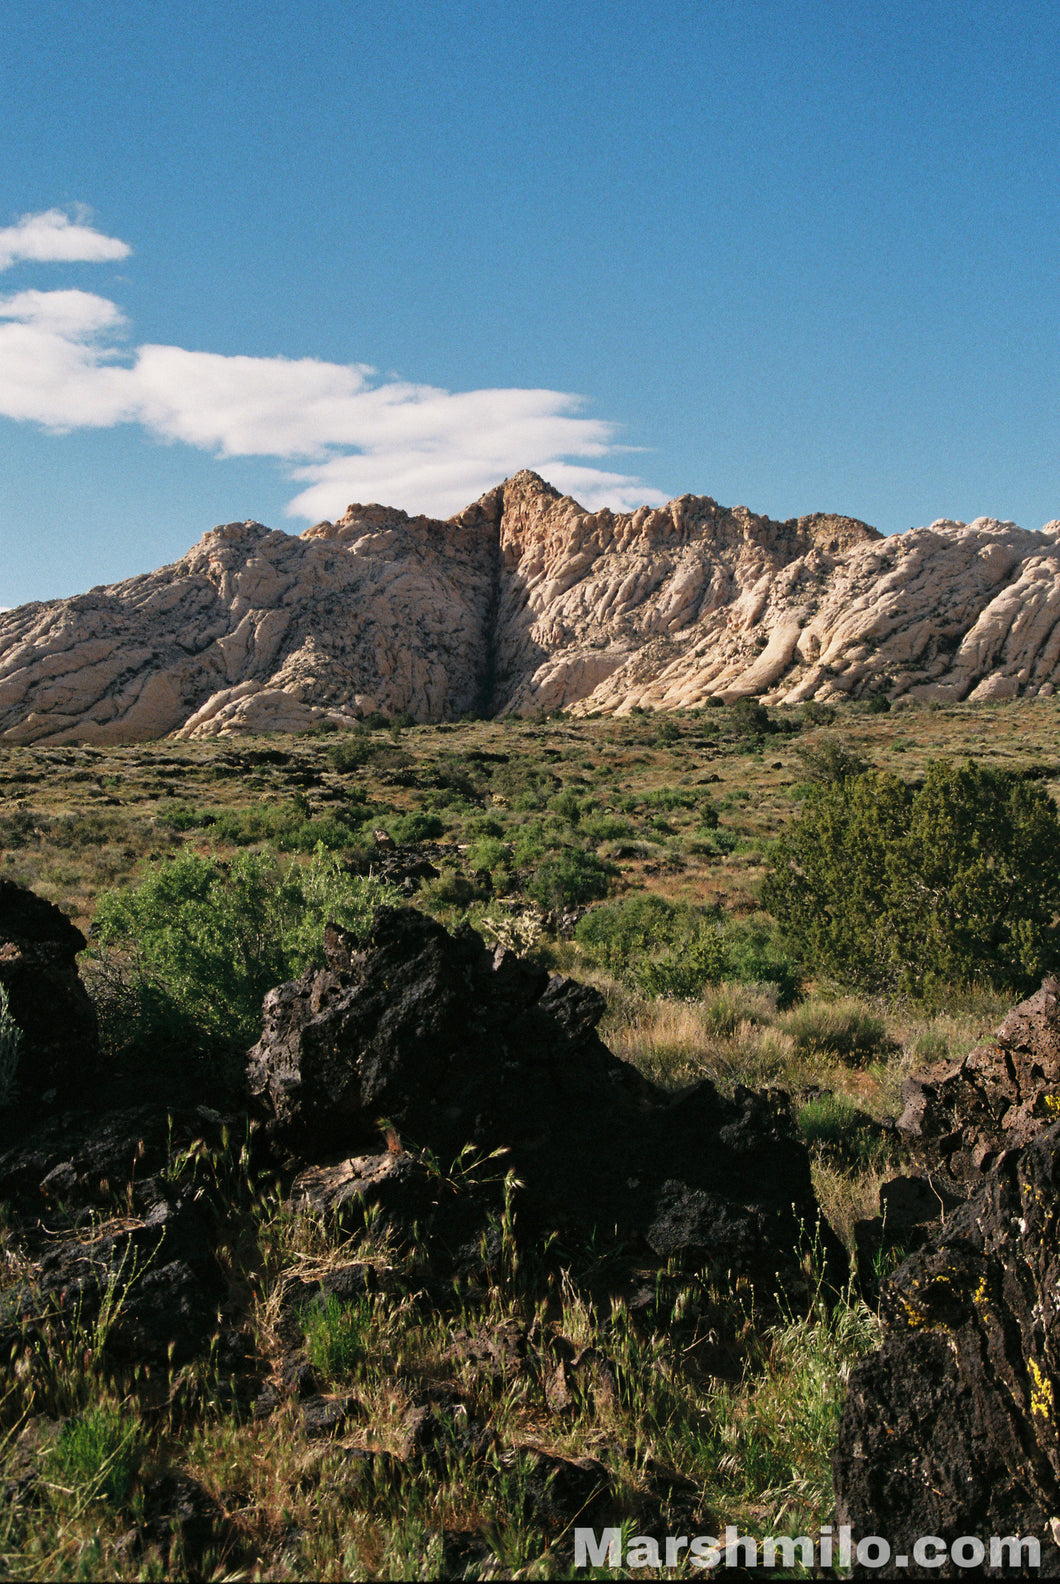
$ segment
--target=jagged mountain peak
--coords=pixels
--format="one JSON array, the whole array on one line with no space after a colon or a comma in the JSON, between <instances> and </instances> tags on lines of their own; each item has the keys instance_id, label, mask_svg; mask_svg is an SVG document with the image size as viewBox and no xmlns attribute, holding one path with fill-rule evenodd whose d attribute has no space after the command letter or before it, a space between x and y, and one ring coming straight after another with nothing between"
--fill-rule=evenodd
<instances>
[{"instance_id":1,"label":"jagged mountain peak","mask_svg":"<svg viewBox=\"0 0 1060 1584\"><path fill-rule=\"evenodd\" d=\"M340 518L292 535L253 521L219 525L172 565L84 595L0 613L0 737L9 742L88 740L304 729L327 716L342 724L372 709L405 710L424 720L542 708L609 711L696 706L710 697L757 694L781 703L870 693L958 699L1053 691L1060 669L1060 524L1036 534L985 518L968 525L945 520L889 538L851 517L819 512L781 522L694 494L632 512L590 511L528 469L514 475L444 522L375 503L350 505Z\"/></svg>"}]
</instances>

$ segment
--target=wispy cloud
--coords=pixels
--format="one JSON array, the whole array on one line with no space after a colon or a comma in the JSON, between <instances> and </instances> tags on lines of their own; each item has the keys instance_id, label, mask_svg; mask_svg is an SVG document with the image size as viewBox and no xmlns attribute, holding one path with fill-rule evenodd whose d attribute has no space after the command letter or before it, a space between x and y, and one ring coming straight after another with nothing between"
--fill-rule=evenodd
<instances>
[{"instance_id":1,"label":"wispy cloud","mask_svg":"<svg viewBox=\"0 0 1060 1584\"><path fill-rule=\"evenodd\" d=\"M621 452L615 424L584 415L585 401L575 394L545 389L490 389L461 392L379 377L369 365L274 357L228 356L178 347L146 344L129 349L126 320L116 304L86 291L24 291L0 300L0 415L58 430L137 423L154 436L227 456L265 456L280 460L292 481L306 486L289 502L288 514L312 519L336 516L350 500L379 501L446 517L518 468L531 467L591 507L627 508L665 498L633 476L590 465L589 459L609 459ZM0 236L0 258L113 258L127 256L129 247L51 211L25 218ZM28 252L31 237L39 247L79 246L82 252ZM112 250L89 254L90 245Z\"/></svg>"},{"instance_id":2,"label":"wispy cloud","mask_svg":"<svg viewBox=\"0 0 1060 1584\"><path fill-rule=\"evenodd\" d=\"M131 247L119 239L106 236L88 224L89 211L79 207L72 216L59 208L23 216L12 226L0 229L0 271L20 261L53 262L101 262L125 259L131 254Z\"/></svg>"}]
</instances>

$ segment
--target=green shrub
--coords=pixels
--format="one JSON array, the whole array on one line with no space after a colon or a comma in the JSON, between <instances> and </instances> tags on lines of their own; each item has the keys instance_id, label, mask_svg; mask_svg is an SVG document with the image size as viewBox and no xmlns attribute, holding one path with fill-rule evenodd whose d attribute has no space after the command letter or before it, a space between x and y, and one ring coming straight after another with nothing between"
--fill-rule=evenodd
<instances>
[{"instance_id":1,"label":"green shrub","mask_svg":"<svg viewBox=\"0 0 1060 1584\"><path fill-rule=\"evenodd\" d=\"M678 809L694 809L699 804L701 795L694 789L678 787L662 787L649 791L639 801L644 805L671 811Z\"/></svg>"},{"instance_id":2,"label":"green shrub","mask_svg":"<svg viewBox=\"0 0 1060 1584\"><path fill-rule=\"evenodd\" d=\"M466 856L469 866L474 873L491 872L506 866L509 861L509 849L505 843L492 836L484 836L469 845Z\"/></svg>"},{"instance_id":3,"label":"green shrub","mask_svg":"<svg viewBox=\"0 0 1060 1584\"><path fill-rule=\"evenodd\" d=\"M633 978L648 994L698 998L703 988L729 978L750 984L772 984L778 1004L788 1006L800 989L800 972L771 929L762 924L730 921L720 925L716 913L684 903L675 903L653 893L638 893L590 910L578 923L574 937L591 958L612 973Z\"/></svg>"},{"instance_id":4,"label":"green shrub","mask_svg":"<svg viewBox=\"0 0 1060 1584\"><path fill-rule=\"evenodd\" d=\"M514 861L522 868L538 864L544 856L548 847L542 823L538 820L529 820L517 826L512 835Z\"/></svg>"},{"instance_id":5,"label":"green shrub","mask_svg":"<svg viewBox=\"0 0 1060 1584\"><path fill-rule=\"evenodd\" d=\"M337 850L349 845L354 838L351 824L358 826L367 812L360 807L349 806L345 818L333 815L322 818L311 817L307 800L302 796L283 804L262 804L238 810L226 810L202 816L199 823L210 828L211 838L216 841L242 847L268 843L285 852L313 852L321 844L328 850Z\"/></svg>"},{"instance_id":6,"label":"green shrub","mask_svg":"<svg viewBox=\"0 0 1060 1584\"><path fill-rule=\"evenodd\" d=\"M336 817L327 817L314 819L303 819L280 830L276 838L276 845L280 851L310 853L320 848L330 852L347 849L355 839L355 833L344 820Z\"/></svg>"},{"instance_id":7,"label":"green shrub","mask_svg":"<svg viewBox=\"0 0 1060 1584\"><path fill-rule=\"evenodd\" d=\"M430 910L437 906L445 910L466 909L470 903L485 895L485 891L452 864L441 864L437 877L424 881L418 894L425 907Z\"/></svg>"},{"instance_id":8,"label":"green shrub","mask_svg":"<svg viewBox=\"0 0 1060 1584\"><path fill-rule=\"evenodd\" d=\"M331 920L363 936L378 905L401 903L400 894L380 880L348 875L335 858L320 849L309 864L281 863L270 853L239 853L230 864L186 852L156 867L138 886L101 893L96 911L100 945L123 954L133 971L132 989L126 979L124 1002L116 996L115 1015L134 1044L160 1026L194 1039L203 1053L247 1045L260 1033L261 1001L267 989L298 976L313 961L320 961L324 924Z\"/></svg>"},{"instance_id":9,"label":"green shrub","mask_svg":"<svg viewBox=\"0 0 1060 1584\"><path fill-rule=\"evenodd\" d=\"M216 816L211 812L182 805L176 805L163 810L158 816L159 822L168 828L178 832L183 832L208 826L215 822Z\"/></svg>"},{"instance_id":10,"label":"green shrub","mask_svg":"<svg viewBox=\"0 0 1060 1584\"><path fill-rule=\"evenodd\" d=\"M719 824L719 810L711 798L704 796L698 801L697 810L699 823L696 828L698 832L709 832L717 829Z\"/></svg>"},{"instance_id":11,"label":"green shrub","mask_svg":"<svg viewBox=\"0 0 1060 1584\"><path fill-rule=\"evenodd\" d=\"M496 765L490 784L492 792L507 799L514 810L526 812L536 811L545 807L555 788L555 779L532 759L520 756L511 758L507 763Z\"/></svg>"},{"instance_id":12,"label":"green shrub","mask_svg":"<svg viewBox=\"0 0 1060 1584\"><path fill-rule=\"evenodd\" d=\"M776 728L766 708L756 697L743 697L733 702L730 712L730 722L733 730L743 735L760 736L773 732Z\"/></svg>"},{"instance_id":13,"label":"green shrub","mask_svg":"<svg viewBox=\"0 0 1060 1584\"><path fill-rule=\"evenodd\" d=\"M328 760L332 768L339 773L349 773L365 765L372 756L373 746L367 731L362 728L352 731L330 747L328 754Z\"/></svg>"},{"instance_id":14,"label":"green shrub","mask_svg":"<svg viewBox=\"0 0 1060 1584\"><path fill-rule=\"evenodd\" d=\"M445 834L446 826L442 819L436 814L416 810L387 820L387 827L392 838L397 844L408 844L437 839Z\"/></svg>"},{"instance_id":15,"label":"green shrub","mask_svg":"<svg viewBox=\"0 0 1060 1584\"><path fill-rule=\"evenodd\" d=\"M778 1006L783 1009L791 1006L801 992L802 975L798 964L778 938L776 928L749 921L730 921L724 928L723 934L727 963L726 976L746 984L770 984L775 986Z\"/></svg>"},{"instance_id":16,"label":"green shrub","mask_svg":"<svg viewBox=\"0 0 1060 1584\"><path fill-rule=\"evenodd\" d=\"M618 872L615 866L599 858L595 853L578 848L572 848L547 859L535 869L526 888L527 894L544 908L557 909L568 908L605 896L613 878Z\"/></svg>"},{"instance_id":17,"label":"green shrub","mask_svg":"<svg viewBox=\"0 0 1060 1584\"><path fill-rule=\"evenodd\" d=\"M823 738L815 745L804 744L795 749L810 783L826 783L843 781L866 773L870 767L867 761L836 738Z\"/></svg>"},{"instance_id":18,"label":"green shrub","mask_svg":"<svg viewBox=\"0 0 1060 1584\"><path fill-rule=\"evenodd\" d=\"M505 834L505 824L493 814L475 816L466 822L465 831L469 839L484 837L502 838Z\"/></svg>"},{"instance_id":19,"label":"green shrub","mask_svg":"<svg viewBox=\"0 0 1060 1584\"><path fill-rule=\"evenodd\" d=\"M652 951L685 943L696 933L701 919L687 905L675 904L653 893L638 893L590 910L576 925L575 938L591 957L612 972L619 972Z\"/></svg>"},{"instance_id":20,"label":"green shrub","mask_svg":"<svg viewBox=\"0 0 1060 1584\"><path fill-rule=\"evenodd\" d=\"M573 826L580 822L582 811L581 801L573 790L566 788L548 801L548 810Z\"/></svg>"},{"instance_id":21,"label":"green shrub","mask_svg":"<svg viewBox=\"0 0 1060 1584\"><path fill-rule=\"evenodd\" d=\"M583 817L579 827L582 837L596 843L611 840L619 840L630 837L634 834L634 828L629 821L613 815L598 815L587 818Z\"/></svg>"},{"instance_id":22,"label":"green shrub","mask_svg":"<svg viewBox=\"0 0 1060 1584\"><path fill-rule=\"evenodd\" d=\"M646 963L637 976L640 987L648 996L681 999L698 999L707 986L719 983L726 971L727 959L719 931L708 928L687 945Z\"/></svg>"},{"instance_id":23,"label":"green shrub","mask_svg":"<svg viewBox=\"0 0 1060 1584\"><path fill-rule=\"evenodd\" d=\"M923 785L915 787L890 774L871 772L817 786L775 847L761 898L809 964L843 981L866 987L899 988L921 996L946 985L982 984L1024 993L1060 966L1060 820L1053 802L1040 787L1009 773L938 761L929 764Z\"/></svg>"}]
</instances>

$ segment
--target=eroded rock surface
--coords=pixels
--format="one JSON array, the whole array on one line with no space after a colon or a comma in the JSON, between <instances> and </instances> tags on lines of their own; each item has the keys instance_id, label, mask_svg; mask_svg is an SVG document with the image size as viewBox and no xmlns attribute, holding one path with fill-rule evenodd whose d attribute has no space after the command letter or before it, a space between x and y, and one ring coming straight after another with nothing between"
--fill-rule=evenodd
<instances>
[{"instance_id":1,"label":"eroded rock surface","mask_svg":"<svg viewBox=\"0 0 1060 1584\"><path fill-rule=\"evenodd\" d=\"M1022 1149L1009 1151L983 1179L973 1197L952 1213L927 1245L906 1261L883 1291L887 1331L883 1347L860 1364L852 1374L833 1461L839 1523L852 1525L855 1539L868 1534L887 1537L894 1553L911 1557L920 1536L937 1536L951 1545L958 1537L1023 1536L1038 1539L1043 1564L1027 1576L1060 1577L1060 1551L1051 1532L1060 1508L1060 1396L1060 1125L1053 1124ZM910 1564L902 1573L912 1577L958 1577L955 1565L926 1568ZM987 1551L984 1572L1005 1571L991 1566Z\"/></svg>"},{"instance_id":2,"label":"eroded rock surface","mask_svg":"<svg viewBox=\"0 0 1060 1584\"><path fill-rule=\"evenodd\" d=\"M561 1575L571 1571L573 1525L635 1523L642 1534L669 1536L704 1520L701 1491L678 1471L645 1459L633 1494L617 1475L629 1451L608 1441L594 1458L573 1458L538 1444L541 1423L564 1445L582 1409L616 1404L623 1389L621 1354L611 1357L606 1325L586 1344L581 1303L627 1304L631 1327L670 1327L675 1355L695 1346L696 1369L738 1380L744 1367L744 1321L727 1295L729 1275L804 1299L803 1258L814 1235L843 1264L813 1197L807 1153L782 1097L740 1091L728 1101L706 1083L673 1097L656 1089L604 1048L595 1032L601 997L463 932L453 935L411 910L381 910L365 948L329 925L325 966L269 993L264 1034L249 1063L262 1129L236 1099L225 1115L199 1102L194 1072L180 1068L125 1095L92 1055L86 1084L69 1084L63 1103L0 1109L0 1362L28 1405L2 1494L22 1511L47 1497L47 1453L71 1417L58 1359L79 1359L161 1411L169 1468L143 1464L126 1554L144 1571L203 1576L221 1566L303 1577L312 1572L299 1530L269 1532L266 1550L251 1552L242 1497L212 1494L178 1464L196 1424L273 1419L262 1446L283 1447L287 1478L312 1481L324 1465L373 1505L383 1488L451 1478L454 1466L502 1491L518 1480L520 1511L553 1548ZM445 1325L445 1367L387 1362L394 1379L383 1403L371 1372L310 1345L315 1319L359 1333L391 1310ZM72 959L81 938L55 909L27 893L6 897L22 943L58 943ZM436 1536L447 1574L491 1563L491 1535L481 1525ZM493 1421L487 1404L536 1399L539 1428ZM493 1296L506 1290L535 1300L497 1309ZM282 1196L310 1222L275 1216ZM558 1270L575 1303L554 1303ZM346 1213L366 1239L345 1245ZM686 1268L720 1278L708 1287Z\"/></svg>"},{"instance_id":3,"label":"eroded rock surface","mask_svg":"<svg viewBox=\"0 0 1060 1584\"><path fill-rule=\"evenodd\" d=\"M326 718L343 724L371 710L407 711L424 721L538 708L615 711L696 706L714 694L793 702L873 693L955 700L1051 693L1060 675L1060 524L1032 532L985 518L968 525L947 521L886 538L854 519L819 513L781 523L695 495L630 514L590 513L531 473L523 471L444 523L380 506L351 505L343 517L292 536L251 521L219 526L172 566L67 600L30 604L0 615L0 739L12 742L79 740L100 742L266 730L300 731Z\"/></svg>"},{"instance_id":4,"label":"eroded rock surface","mask_svg":"<svg viewBox=\"0 0 1060 1584\"><path fill-rule=\"evenodd\" d=\"M59 908L11 881L0 880L0 984L6 992L9 1012L22 1033L12 1093L25 1099L55 1090L75 1099L97 1081L98 1037L96 1013L80 979L76 959L87 943L84 937Z\"/></svg>"},{"instance_id":5,"label":"eroded rock surface","mask_svg":"<svg viewBox=\"0 0 1060 1584\"><path fill-rule=\"evenodd\" d=\"M298 1158L331 1150L328 1172L304 1183L306 1193L332 1205L349 1196L411 1194L412 1216L425 1211L419 1200L430 1188L411 1165L402 1172L395 1150L428 1149L447 1174L467 1144L484 1160L499 1147L522 1185L515 1204L525 1223L583 1238L595 1228L634 1242L658 1262L681 1256L753 1280L771 1295L779 1271L791 1287L800 1284L799 1249L817 1230L838 1267L843 1257L814 1200L807 1153L795 1130L785 1098L740 1090L729 1101L706 1080L675 1096L658 1089L606 1049L595 1031L604 1003L596 990L549 974L499 947L494 953L466 926L454 935L415 910L380 909L363 952L335 928L326 936L329 965L268 993L262 1039L248 1055L248 1080L277 1147ZM385 1127L391 1134L390 1160L380 1152Z\"/></svg>"},{"instance_id":6,"label":"eroded rock surface","mask_svg":"<svg viewBox=\"0 0 1060 1584\"><path fill-rule=\"evenodd\" d=\"M1005 1151L1020 1148L1060 1118L1060 982L1049 977L1037 993L1014 1008L1004 1020L993 1043L980 1046L958 1061L942 1062L905 1081L902 1090L903 1111L898 1123L921 1166L943 1194L963 1195L978 1186L981 1176Z\"/></svg>"}]
</instances>

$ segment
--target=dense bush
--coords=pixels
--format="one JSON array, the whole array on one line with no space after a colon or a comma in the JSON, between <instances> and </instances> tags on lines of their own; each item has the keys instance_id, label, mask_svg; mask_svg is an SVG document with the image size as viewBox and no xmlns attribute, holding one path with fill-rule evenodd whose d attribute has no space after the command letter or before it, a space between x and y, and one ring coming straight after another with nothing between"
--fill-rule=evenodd
<instances>
[{"instance_id":1,"label":"dense bush","mask_svg":"<svg viewBox=\"0 0 1060 1584\"><path fill-rule=\"evenodd\" d=\"M635 828L629 821L618 816L605 814L601 814L582 819L579 829L582 836L595 843L611 840L619 840L633 836Z\"/></svg>"},{"instance_id":2,"label":"dense bush","mask_svg":"<svg viewBox=\"0 0 1060 1584\"><path fill-rule=\"evenodd\" d=\"M1060 967L1060 820L1050 797L1039 787L1010 773L935 761L919 787L875 771L814 786L801 812L776 845L762 900L814 970L853 984L927 993L944 986L977 983L1023 992Z\"/></svg>"},{"instance_id":3,"label":"dense bush","mask_svg":"<svg viewBox=\"0 0 1060 1584\"><path fill-rule=\"evenodd\" d=\"M752 736L762 736L778 729L767 709L757 698L748 696L737 699L731 706L730 715L730 726L736 733Z\"/></svg>"},{"instance_id":4,"label":"dense bush","mask_svg":"<svg viewBox=\"0 0 1060 1584\"><path fill-rule=\"evenodd\" d=\"M357 934L365 933L377 905L400 902L399 894L379 880L348 875L335 858L321 849L308 864L281 864L271 853L239 853L229 864L187 852L155 868L138 886L101 893L97 910L98 939L104 949L102 1011L112 1043L129 1047L179 1043L202 1057L249 1045L260 1031L261 1000L269 988L299 975L310 962L321 960L323 927L330 919ZM115 972L115 953L120 957L123 973Z\"/></svg>"},{"instance_id":5,"label":"dense bush","mask_svg":"<svg viewBox=\"0 0 1060 1584\"><path fill-rule=\"evenodd\" d=\"M615 866L598 857L595 853L579 848L571 848L546 858L533 872L525 888L528 896L546 909L563 909L591 901L606 895L612 879L618 872Z\"/></svg>"},{"instance_id":6,"label":"dense bush","mask_svg":"<svg viewBox=\"0 0 1060 1584\"><path fill-rule=\"evenodd\" d=\"M615 974L635 981L646 994L696 1000L707 987L725 980L775 984L778 1004L787 1006L799 992L799 972L768 929L757 923L721 923L715 912L647 893L639 893L590 910L577 924L576 939L591 958Z\"/></svg>"},{"instance_id":7,"label":"dense bush","mask_svg":"<svg viewBox=\"0 0 1060 1584\"><path fill-rule=\"evenodd\" d=\"M373 754L373 745L366 730L362 728L352 730L329 748L328 758L332 768L339 773L349 773L365 765Z\"/></svg>"},{"instance_id":8,"label":"dense bush","mask_svg":"<svg viewBox=\"0 0 1060 1584\"><path fill-rule=\"evenodd\" d=\"M415 810L393 817L388 822L389 833L395 842L399 844L413 843L435 839L445 834L446 827L441 818L436 815Z\"/></svg>"},{"instance_id":9,"label":"dense bush","mask_svg":"<svg viewBox=\"0 0 1060 1584\"><path fill-rule=\"evenodd\" d=\"M505 843L494 836L485 835L472 842L467 849L467 863L473 873L487 873L507 868L510 856L509 849Z\"/></svg>"},{"instance_id":10,"label":"dense bush","mask_svg":"<svg viewBox=\"0 0 1060 1584\"><path fill-rule=\"evenodd\" d=\"M818 743L800 745L796 750L808 778L812 782L822 783L846 780L866 773L871 768L866 760L838 739L831 737L822 737Z\"/></svg>"},{"instance_id":11,"label":"dense bush","mask_svg":"<svg viewBox=\"0 0 1060 1584\"><path fill-rule=\"evenodd\" d=\"M681 949L674 949L656 958L646 960L637 974L637 982L647 995L696 1000L707 986L718 984L726 973L727 959L723 942L717 928L706 927Z\"/></svg>"},{"instance_id":12,"label":"dense bush","mask_svg":"<svg viewBox=\"0 0 1060 1584\"><path fill-rule=\"evenodd\" d=\"M670 902L656 894L641 892L593 909L579 921L575 933L577 941L598 962L612 972L621 972L636 958L645 956L653 950L683 944L696 933L700 919L689 906Z\"/></svg>"},{"instance_id":13,"label":"dense bush","mask_svg":"<svg viewBox=\"0 0 1060 1584\"><path fill-rule=\"evenodd\" d=\"M802 974L792 954L777 937L777 929L749 920L729 923L724 930L726 957L726 977L746 984L771 984L775 986L778 1006L783 1009L791 1006L802 990Z\"/></svg>"},{"instance_id":14,"label":"dense bush","mask_svg":"<svg viewBox=\"0 0 1060 1584\"><path fill-rule=\"evenodd\" d=\"M286 852L312 853L321 845L331 851L347 848L357 841L360 825L374 813L362 800L355 797L334 815L313 817L304 798L296 798L284 803L260 804L238 809L197 810L182 804L164 811L158 818L164 826L181 833L194 829L209 830L211 841L245 847L266 843Z\"/></svg>"}]
</instances>

